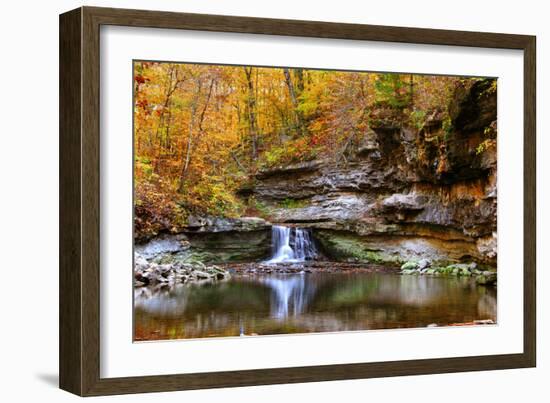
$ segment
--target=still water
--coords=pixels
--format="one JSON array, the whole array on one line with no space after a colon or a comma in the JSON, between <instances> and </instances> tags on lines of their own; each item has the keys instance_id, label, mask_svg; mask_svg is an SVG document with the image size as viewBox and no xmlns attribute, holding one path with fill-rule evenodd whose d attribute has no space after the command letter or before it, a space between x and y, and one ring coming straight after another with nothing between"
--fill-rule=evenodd
<instances>
[{"instance_id":1,"label":"still water","mask_svg":"<svg viewBox=\"0 0 550 403\"><path fill-rule=\"evenodd\" d=\"M152 340L230 336L300 333L421 327L433 324L444 325L490 319L496 322L496 288L479 286L470 278L417 276L375 273L315 273L311 274L284 274L248 276L234 275L230 281L205 284L182 285L169 289L157 289L145 287L135 289L134 302L135 340Z\"/></svg>"}]
</instances>

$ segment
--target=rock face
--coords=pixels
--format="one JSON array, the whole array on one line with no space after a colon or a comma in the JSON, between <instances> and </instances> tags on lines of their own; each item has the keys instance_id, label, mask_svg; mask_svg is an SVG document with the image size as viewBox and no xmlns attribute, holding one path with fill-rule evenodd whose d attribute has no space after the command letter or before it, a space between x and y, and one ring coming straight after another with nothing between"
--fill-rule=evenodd
<instances>
[{"instance_id":1,"label":"rock face","mask_svg":"<svg viewBox=\"0 0 550 403\"><path fill-rule=\"evenodd\" d=\"M243 262L250 262L269 258L271 251L271 224L263 219L255 217L245 217L237 219L232 219L213 217L199 217L193 216L188 218L188 225L184 233L173 235L162 235L145 244L136 246L135 251L141 256L152 262L162 264L185 263L195 263L199 262L210 263Z\"/></svg>"},{"instance_id":2,"label":"rock face","mask_svg":"<svg viewBox=\"0 0 550 403\"><path fill-rule=\"evenodd\" d=\"M189 216L185 233L209 233L232 232L246 232L268 230L271 228L271 224L261 218L257 217L225 218L209 216Z\"/></svg>"},{"instance_id":3,"label":"rock face","mask_svg":"<svg viewBox=\"0 0 550 403\"><path fill-rule=\"evenodd\" d=\"M450 106L450 120L444 120L436 110L426 118L421 128L413 127L400 112L392 110L378 110L372 113L370 128L355 154L344 163L322 160L280 167L260 172L255 179L255 186L246 192L271 208L273 222L294 223L313 228L313 233L327 256L341 260L388 262L403 262L414 259L427 258L442 264L464 261L473 261L489 266L496 266L496 214L497 210L496 189L496 92L490 91L490 81L481 80L457 88ZM295 200L297 208L283 208L287 200Z\"/></svg>"},{"instance_id":4,"label":"rock face","mask_svg":"<svg viewBox=\"0 0 550 403\"><path fill-rule=\"evenodd\" d=\"M271 250L271 223L257 217L245 217L237 219L231 219L212 217L190 217L187 229L185 233L197 257L204 262L248 262L260 260L269 257Z\"/></svg>"},{"instance_id":5,"label":"rock face","mask_svg":"<svg viewBox=\"0 0 550 403\"><path fill-rule=\"evenodd\" d=\"M146 243L137 245L135 246L136 260L137 265L137 257L144 259L153 259L160 255L181 253L190 249L190 245L186 236L182 234L174 235L169 235L165 234L157 237Z\"/></svg>"}]
</instances>

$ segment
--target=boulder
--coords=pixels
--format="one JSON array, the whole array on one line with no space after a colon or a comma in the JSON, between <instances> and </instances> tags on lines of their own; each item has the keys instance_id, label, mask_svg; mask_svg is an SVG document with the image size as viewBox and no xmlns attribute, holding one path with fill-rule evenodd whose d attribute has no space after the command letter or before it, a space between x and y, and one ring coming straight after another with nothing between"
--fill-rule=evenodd
<instances>
[{"instance_id":1,"label":"boulder","mask_svg":"<svg viewBox=\"0 0 550 403\"><path fill-rule=\"evenodd\" d=\"M418 268L422 270L429 268L431 265L431 263L429 259L423 258L425 259L421 259L418 263Z\"/></svg>"},{"instance_id":2,"label":"boulder","mask_svg":"<svg viewBox=\"0 0 550 403\"><path fill-rule=\"evenodd\" d=\"M410 271L419 269L419 265L418 262L414 261L408 261L401 266L401 270L406 271Z\"/></svg>"}]
</instances>

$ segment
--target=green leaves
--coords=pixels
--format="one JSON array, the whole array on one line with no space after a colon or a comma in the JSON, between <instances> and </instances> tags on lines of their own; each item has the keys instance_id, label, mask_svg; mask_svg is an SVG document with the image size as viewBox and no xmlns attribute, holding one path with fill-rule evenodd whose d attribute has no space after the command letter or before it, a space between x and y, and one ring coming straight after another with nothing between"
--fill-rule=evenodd
<instances>
[{"instance_id":1,"label":"green leaves","mask_svg":"<svg viewBox=\"0 0 550 403\"><path fill-rule=\"evenodd\" d=\"M376 105L386 105L392 108L398 109L402 109L411 104L411 98L412 94L410 92L409 85L406 83L404 78L399 74L378 74L375 81L376 101Z\"/></svg>"}]
</instances>

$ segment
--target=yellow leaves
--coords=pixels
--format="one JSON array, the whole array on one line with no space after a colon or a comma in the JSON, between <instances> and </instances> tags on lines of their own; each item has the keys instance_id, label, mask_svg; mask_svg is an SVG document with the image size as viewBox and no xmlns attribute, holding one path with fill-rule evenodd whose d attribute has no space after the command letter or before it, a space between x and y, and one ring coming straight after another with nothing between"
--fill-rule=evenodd
<instances>
[{"instance_id":1,"label":"yellow leaves","mask_svg":"<svg viewBox=\"0 0 550 403\"><path fill-rule=\"evenodd\" d=\"M245 208L236 194L237 189L261 167L329 157L339 158L342 153L349 150L369 128L369 112L376 107L381 89L387 98L407 98L412 87L415 113L419 110L417 124L421 126L425 111L446 105L453 86L459 78L453 77L397 75L373 73L290 69L286 76L281 68L203 65L178 63L136 62L134 66L134 146L136 158L134 170L136 185L136 220L138 232L149 233L161 230L174 230L176 221L190 212L236 215Z\"/></svg>"}]
</instances>

